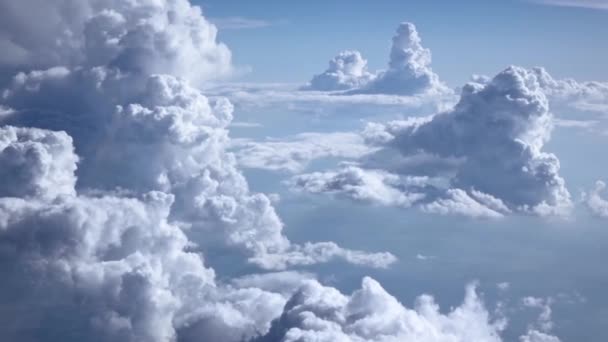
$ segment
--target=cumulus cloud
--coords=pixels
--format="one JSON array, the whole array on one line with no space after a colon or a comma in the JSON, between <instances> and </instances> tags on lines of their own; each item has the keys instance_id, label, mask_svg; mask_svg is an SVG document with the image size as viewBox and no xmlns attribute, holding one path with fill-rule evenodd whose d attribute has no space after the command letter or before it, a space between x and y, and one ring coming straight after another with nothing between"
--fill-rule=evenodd
<instances>
[{"instance_id":1,"label":"cumulus cloud","mask_svg":"<svg viewBox=\"0 0 608 342\"><path fill-rule=\"evenodd\" d=\"M269 332L255 341L415 341L501 341L500 333L504 328L504 321L499 317L492 317L484 306L473 285L468 286L463 304L443 314L431 296L426 295L419 298L414 309L407 308L386 292L379 283L370 278L364 278L360 289L348 297L332 288L325 287L314 281L310 281L305 285L288 301L280 318L274 321Z\"/></svg>"},{"instance_id":2,"label":"cumulus cloud","mask_svg":"<svg viewBox=\"0 0 608 342\"><path fill-rule=\"evenodd\" d=\"M590 81L580 82L570 78L560 79L555 78L544 68L540 67L536 67L529 70L535 74L540 87L543 91L552 105L553 109L559 111L561 115L567 116L573 119L579 118L570 113L573 109L579 112L589 112L599 114L604 114L608 113L608 83L599 81ZM478 83L487 84L490 79L483 76L475 76L473 80ZM588 124L593 124L594 121L588 121ZM568 120L564 121L567 125Z\"/></svg>"},{"instance_id":3,"label":"cumulus cloud","mask_svg":"<svg viewBox=\"0 0 608 342\"><path fill-rule=\"evenodd\" d=\"M371 74L367 70L367 62L358 51L343 51L330 61L328 69L322 73L314 76L304 89L322 91L345 91L343 95L364 94L380 94L404 96L411 96L423 94L429 94L438 95L451 92L446 85L440 81L438 75L433 72L430 66L431 62L431 54L430 50L422 46L420 37L414 24L407 22L403 22L398 27L395 35L392 39L392 45L389 58L388 69Z\"/></svg>"},{"instance_id":4,"label":"cumulus cloud","mask_svg":"<svg viewBox=\"0 0 608 342\"><path fill-rule=\"evenodd\" d=\"M356 92L407 95L413 95L428 92L434 93L446 91L447 87L440 81L438 76L434 73L430 67L431 61L431 53L429 49L425 48L421 45L421 39L414 24L406 22L400 24L396 31L396 35L393 37L388 69L379 73L375 80L374 80Z\"/></svg>"},{"instance_id":5,"label":"cumulus cloud","mask_svg":"<svg viewBox=\"0 0 608 342\"><path fill-rule=\"evenodd\" d=\"M428 180L423 177L411 177L407 179L402 179L398 176L379 170L368 170L355 166L348 166L338 171L317 172L295 176L289 182L292 188L299 190L304 190L311 193L325 193L334 194L360 201L392 206L409 207L415 202L425 197L424 193L412 191L407 193L404 189L424 186Z\"/></svg>"},{"instance_id":6,"label":"cumulus cloud","mask_svg":"<svg viewBox=\"0 0 608 342\"><path fill-rule=\"evenodd\" d=\"M602 181L597 181L593 190L589 193L583 195L584 202L591 212L598 217L603 218L608 218L608 201L602 195L606 188L606 184Z\"/></svg>"},{"instance_id":7,"label":"cumulus cloud","mask_svg":"<svg viewBox=\"0 0 608 342\"><path fill-rule=\"evenodd\" d=\"M367 61L361 56L360 52L356 51L347 50L341 52L330 61L327 70L320 74L314 76L308 85L304 89L323 91L328 91L347 90L361 87L373 79L374 75L367 70Z\"/></svg>"},{"instance_id":8,"label":"cumulus cloud","mask_svg":"<svg viewBox=\"0 0 608 342\"><path fill-rule=\"evenodd\" d=\"M132 68L130 64L114 63L112 58L108 65L76 68L56 67L47 70L23 72L16 75L3 94L3 103L17 112L6 120L8 124L63 130L73 137L77 153L82 156L78 177L78 187L111 191L120 188L142 193L149 191L161 191L173 194L176 198L169 218L188 224L192 236L215 236L227 245L248 255L249 260L265 268L282 268L301 262L308 264L329 259L328 255L364 263L364 253L355 259L335 246L329 254L291 244L282 233L283 225L267 195L250 193L246 181L237 168L233 156L225 151L229 143L227 128L232 119L232 105L225 99L210 100L182 79L168 74L149 74L151 70L144 68ZM189 3L177 0L163 7L153 6L143 11L138 3L127 3L117 9L123 17L141 11L153 16L158 15L155 11L166 10L165 17L174 15L173 11L200 13L194 9L182 8ZM215 35L198 37L212 41L199 43L202 49L216 49ZM377 255L369 254L369 264L376 265ZM181 25L178 15L175 31L181 34ZM144 54L145 58L155 61L159 56ZM132 48L137 49L140 40L136 40ZM174 72L173 68L167 68L165 72ZM319 245L319 249L325 250L326 245ZM88 26L91 30L100 28L96 26ZM314 254L302 256L306 251ZM92 58L98 58L94 50Z\"/></svg>"},{"instance_id":9,"label":"cumulus cloud","mask_svg":"<svg viewBox=\"0 0 608 342\"><path fill-rule=\"evenodd\" d=\"M244 284L224 284L216 280L211 265L205 265L202 254L213 247L238 256L238 260L269 269L281 269L294 265L306 265L338 259L372 267L386 267L396 260L391 253L369 253L344 249L332 242L293 244L283 234L283 225L267 195L251 192L231 153L226 151L230 143L227 128L232 120L233 105L224 98L209 99L191 84L218 76L230 68L229 50L215 39L216 31L187 0L98 1L26 2L2 5L2 15L26 18L48 10L49 22L29 26L2 20L4 43L22 54L17 65L6 59L0 61L3 70L18 69L15 75L2 80L0 130L0 267L9 280L0 284L1 317L0 335L11 340L33 341L49 338L92 339L96 341L245 340L269 329L270 321L279 315L288 294Z\"/></svg>"},{"instance_id":10,"label":"cumulus cloud","mask_svg":"<svg viewBox=\"0 0 608 342\"><path fill-rule=\"evenodd\" d=\"M366 145L361 135L355 133L341 132L334 133L302 133L295 136L282 139L267 139L263 141L254 141L247 139L233 140L232 147L236 154L239 165L249 168L272 170L282 170L292 172L302 171L310 161L322 158L335 157L354 159L359 158L374 151L372 147Z\"/></svg>"},{"instance_id":11,"label":"cumulus cloud","mask_svg":"<svg viewBox=\"0 0 608 342\"><path fill-rule=\"evenodd\" d=\"M463 88L461 98L453 109L428 117L419 117L382 124L374 123L369 125L363 133L370 145L380 148L377 152L363 159L362 166L372 169L382 169L399 179L413 175L443 178L448 185L432 184L417 191L429 195L418 201L423 210L438 213L457 213L471 216L498 217L511 212L533 213L542 215L567 213L571 205L570 195L559 173L559 161L555 155L542 150L544 145L550 138L552 127L552 116L549 111L548 102L535 72L516 67L510 67L499 74L486 84L470 83ZM328 179L322 187L317 183L313 189L327 189L331 192L353 182L333 182ZM388 186L394 190L405 194L412 193L411 187L395 186L393 180ZM384 187L388 182L381 180ZM386 200L379 203L388 204Z\"/></svg>"},{"instance_id":12,"label":"cumulus cloud","mask_svg":"<svg viewBox=\"0 0 608 342\"><path fill-rule=\"evenodd\" d=\"M204 18L199 7L193 6L186 0L174 0L163 2L152 0L133 1L119 0L103 1L95 0L83 1L65 0L51 3L41 0L28 0L16 2L3 2L0 6L0 31L0 44L4 52L0 58L0 69L43 69L58 65L68 66L85 65L89 66L112 65L125 70L139 70L146 74L165 73L181 77L196 83L229 74L232 68L230 50L223 44L216 42L217 29Z\"/></svg>"}]
</instances>

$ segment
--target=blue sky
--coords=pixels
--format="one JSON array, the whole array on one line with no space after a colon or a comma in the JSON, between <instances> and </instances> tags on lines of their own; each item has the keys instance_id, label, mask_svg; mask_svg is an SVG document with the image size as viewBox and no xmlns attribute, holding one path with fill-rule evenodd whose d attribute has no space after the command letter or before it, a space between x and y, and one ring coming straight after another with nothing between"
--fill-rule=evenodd
<instances>
[{"instance_id":1,"label":"blue sky","mask_svg":"<svg viewBox=\"0 0 608 342\"><path fill-rule=\"evenodd\" d=\"M521 0L409 1L318 1L296 2L274 1L253 2L229 1L198 1L210 18L239 17L266 21L270 26L253 29L227 30L220 32L220 38L231 46L237 65L250 65L253 69L245 80L269 82L302 82L326 66L328 59L342 49L358 49L367 58L372 69L384 68L391 35L397 22L412 21L416 24L423 37L424 44L433 51L434 67L450 85L457 86L467 81L471 74L491 74L511 64L526 66L544 66L557 76L589 80L607 78L608 45L602 43L608 35L608 11L585 8L550 6Z\"/></svg>"}]
</instances>

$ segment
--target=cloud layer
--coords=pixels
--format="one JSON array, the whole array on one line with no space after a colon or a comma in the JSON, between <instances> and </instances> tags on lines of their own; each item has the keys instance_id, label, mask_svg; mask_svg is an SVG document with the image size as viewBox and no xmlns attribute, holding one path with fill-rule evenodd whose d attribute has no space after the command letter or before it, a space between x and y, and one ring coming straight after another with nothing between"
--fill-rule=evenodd
<instances>
[{"instance_id":1,"label":"cloud layer","mask_svg":"<svg viewBox=\"0 0 608 342\"><path fill-rule=\"evenodd\" d=\"M419 202L426 211L441 213L457 212L477 216L497 217L512 212L520 212L540 214L565 214L571 206L570 196L563 180L559 175L559 161L555 155L543 151L543 147L550 137L552 126L552 116L537 73L516 67L510 67L497 75L486 84L470 83L463 88L460 100L452 110L424 118L414 118L382 124L370 124L363 133L370 145L379 148L377 152L364 159L361 165L366 169L381 169L393 175L381 177L392 181L378 180L384 186L405 194L425 194ZM335 191L340 188L364 184L351 178L345 182L338 182L326 173L297 177L295 184L304 188L313 183L316 189L325 188ZM424 176L445 179L449 188L438 186L437 182L413 187L398 180L412 176ZM380 187L373 186L369 191L375 194ZM320 185L324 178L326 186Z\"/></svg>"}]
</instances>

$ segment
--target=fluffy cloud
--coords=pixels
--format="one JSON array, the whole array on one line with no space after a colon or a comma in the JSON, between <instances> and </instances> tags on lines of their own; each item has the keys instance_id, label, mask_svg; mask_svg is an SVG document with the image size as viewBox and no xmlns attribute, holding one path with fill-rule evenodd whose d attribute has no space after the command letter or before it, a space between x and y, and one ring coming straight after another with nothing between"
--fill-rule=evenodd
<instances>
[{"instance_id":1,"label":"fluffy cloud","mask_svg":"<svg viewBox=\"0 0 608 342\"><path fill-rule=\"evenodd\" d=\"M535 67L529 71L535 74L540 87L543 91L552 105L554 110L558 110L560 115L571 116L570 112L574 109L578 112L582 111L603 114L608 113L608 83L605 82L593 81L580 82L573 79L556 79L545 69L541 67ZM479 83L487 83L489 78L481 76L475 76L474 80Z\"/></svg>"},{"instance_id":2,"label":"fluffy cloud","mask_svg":"<svg viewBox=\"0 0 608 342\"><path fill-rule=\"evenodd\" d=\"M0 131L0 164L2 168L0 172L0 197L54 198L60 195L73 195L76 178L74 174L78 158L74 155L72 145L72 138L63 132L53 132L41 130L8 127Z\"/></svg>"},{"instance_id":3,"label":"fluffy cloud","mask_svg":"<svg viewBox=\"0 0 608 342\"><path fill-rule=\"evenodd\" d=\"M200 8L192 5L186 0L157 1L153 0L130 1L126 0L112 0L108 1L94 0L84 1L66 0L50 3L43 0L27 0L0 4L0 44L4 52L0 58L0 69L42 69L58 65L68 66L83 65L91 66L102 65L112 65L124 70L138 70L145 74L166 73L185 78L195 83L231 73L231 52L225 45L216 42L217 29L202 17Z\"/></svg>"},{"instance_id":4,"label":"fluffy cloud","mask_svg":"<svg viewBox=\"0 0 608 342\"><path fill-rule=\"evenodd\" d=\"M332 288L325 287L314 281L310 281L291 297L279 319L275 321L267 334L255 341L415 341L501 341L500 333L504 327L504 320L491 317L476 293L474 286L468 286L464 303L445 314L441 313L438 306L430 296L423 296L418 299L415 309L406 308L382 288L380 284L370 278L365 278L362 283L362 287L349 296L344 295Z\"/></svg>"},{"instance_id":5,"label":"fluffy cloud","mask_svg":"<svg viewBox=\"0 0 608 342\"><path fill-rule=\"evenodd\" d=\"M358 51L351 51L347 50L341 52L331 60L327 70L320 74L314 76L308 85L303 89L326 91L347 90L361 87L374 78L374 75L367 71L367 62Z\"/></svg>"},{"instance_id":6,"label":"fluffy cloud","mask_svg":"<svg viewBox=\"0 0 608 342\"><path fill-rule=\"evenodd\" d=\"M413 95L428 92L434 93L446 91L447 87L439 81L439 77L434 73L430 67L431 61L431 53L429 49L425 48L421 45L421 39L414 24L406 22L400 24L396 31L396 35L393 37L388 69L378 74L377 78L356 92L407 95Z\"/></svg>"},{"instance_id":7,"label":"fluffy cloud","mask_svg":"<svg viewBox=\"0 0 608 342\"><path fill-rule=\"evenodd\" d=\"M310 161L322 158L337 157L354 159L359 158L374 151L374 149L366 145L361 135L355 133L337 132L328 134L318 133L302 133L286 139L267 139L266 141L234 140L232 146L235 151L239 164L244 167L271 170L282 170L296 172L305 168Z\"/></svg>"},{"instance_id":8,"label":"fluffy cloud","mask_svg":"<svg viewBox=\"0 0 608 342\"><path fill-rule=\"evenodd\" d=\"M364 159L362 165L375 169L381 168L394 175L382 179L401 179L414 175L444 178L449 187L432 185L422 192L430 195L419 201L425 211L441 213L459 213L473 216L496 217L512 212L543 214L566 214L571 206L570 195L559 173L559 161L555 155L542 151L543 146L550 138L552 119L547 100L536 72L510 66L486 84L470 83L463 88L461 98L453 109L430 117L409 119L381 124L370 124L363 133L369 144L381 150ZM351 186L352 182L341 183L328 180L324 186L316 185L317 190L324 187L333 192L347 184ZM383 185L406 194L414 192L410 187L391 184L381 179ZM376 182L373 189L380 188Z\"/></svg>"},{"instance_id":9,"label":"fluffy cloud","mask_svg":"<svg viewBox=\"0 0 608 342\"><path fill-rule=\"evenodd\" d=\"M372 74L367 71L367 62L358 51L344 51L332 59L327 70L320 74L315 76L304 89L323 91L334 91L347 90L343 94L384 94L388 95L409 96L424 94L438 95L450 92L446 85L442 83L430 67L431 61L431 51L421 45L421 39L413 23L403 22L398 27L395 35L392 39L392 45L389 58L388 69Z\"/></svg>"},{"instance_id":10,"label":"fluffy cloud","mask_svg":"<svg viewBox=\"0 0 608 342\"><path fill-rule=\"evenodd\" d=\"M112 58L108 65L75 68L55 67L47 70L23 72L16 75L3 94L3 104L16 110L5 122L13 125L65 130L74 140L77 154L83 156L78 175L78 186L83 189L91 188L111 191L120 188L141 194L150 191L161 191L173 194L176 198L169 217L187 225L192 236L214 236L229 247L246 254L251 262L265 268L283 268L293 264L327 261L331 256L376 266L378 258L386 261L385 254L369 254L366 261L363 252L355 252L359 257L353 259L351 251L344 251L334 245L328 255L326 243L314 248L292 245L282 234L283 225L266 195L250 193L246 181L237 169L234 157L225 151L229 143L227 128L232 119L232 105L224 99L210 100L183 80L173 75L148 73L156 69L133 68L128 64L114 63ZM166 10L165 17L173 15L173 10L188 11L178 0L160 8L153 6L144 12L154 16L157 10ZM124 17L141 10L138 3L128 3L116 8ZM202 49L216 49L215 35L201 37L212 41L199 43ZM159 60L158 56L145 54L152 61ZM102 30L97 26L86 26L93 30ZM136 50L140 42L136 40L132 48ZM95 51L89 51L94 59L98 57ZM174 72L173 68L165 68L164 72ZM180 35L180 26L174 30ZM203 69L200 77L206 77Z\"/></svg>"},{"instance_id":11,"label":"fluffy cloud","mask_svg":"<svg viewBox=\"0 0 608 342\"><path fill-rule=\"evenodd\" d=\"M597 181L593 190L588 194L584 194L583 198L586 205L593 214L599 217L604 218L608 218L608 200L602 197L602 194L606 188L606 184L601 181Z\"/></svg>"},{"instance_id":12,"label":"fluffy cloud","mask_svg":"<svg viewBox=\"0 0 608 342\"><path fill-rule=\"evenodd\" d=\"M232 119L232 104L223 98L210 100L191 84L217 76L229 68L229 51L215 40L215 28L204 20L199 10L184 0L158 1L88 1L52 3L32 1L0 5L18 19L46 10L51 20L40 27L14 24L2 32L20 54L18 65L2 59L3 72L12 68L20 69L15 75L2 80L0 130L0 267L7 278L0 286L1 315L4 322L0 334L9 340L90 339L97 341L244 340L268 329L271 320L279 315L288 294L243 284L222 284L216 280L213 269L205 265L201 253L217 247L261 268L276 269L340 259L360 265L385 268L396 260L390 253L368 253L343 249L333 242L293 244L282 233L283 225L267 195L250 192L232 154L225 152L230 142L227 129Z\"/></svg>"},{"instance_id":13,"label":"fluffy cloud","mask_svg":"<svg viewBox=\"0 0 608 342\"><path fill-rule=\"evenodd\" d=\"M393 206L409 207L415 202L425 197L422 191L418 193L414 192L406 192L401 189L412 188L418 186L423 186L427 183L427 179L423 177L411 177L407 179L402 179L396 175L390 174L380 170L367 170L354 166L348 166L338 171L318 172L296 176L291 179L289 183L295 190L304 190L311 193L325 193L334 194L360 201Z\"/></svg>"},{"instance_id":14,"label":"fluffy cloud","mask_svg":"<svg viewBox=\"0 0 608 342\"><path fill-rule=\"evenodd\" d=\"M156 191L144 193L136 197L120 197L109 195L94 197L77 195L74 185L77 158L67 134L29 128L16 128L8 126L0 128L0 136L8 137L0 164L3 170L11 168L14 162L22 168L31 165L31 169L10 179L21 182L21 192L3 190L0 199L0 265L7 278L1 285L2 318L7 324L1 328L2 335L12 340L40 340L49 336L81 338L94 336L96 341L171 341L192 324L208 324L216 329L235 329L239 335L250 335L266 326L285 302L281 295L256 289L234 289L218 287L213 270L205 267L199 254L188 250L192 244L180 227L168 221L174 199L174 195ZM65 191L50 193L40 184ZM258 319L253 319L253 306L257 308ZM49 158L49 151L55 152L57 159ZM60 173L51 171L60 166L64 167ZM10 153L11 159L4 158L4 153ZM67 321L69 325L60 322L57 317ZM223 315L230 319L217 320Z\"/></svg>"},{"instance_id":15,"label":"fluffy cloud","mask_svg":"<svg viewBox=\"0 0 608 342\"><path fill-rule=\"evenodd\" d=\"M176 341L244 341L260 337L270 341L288 327L288 338L315 339L318 331L332 340L340 337L367 340L389 336L456 338L462 340L497 340L503 324L491 319L471 288L463 305L444 316L429 297L423 297L417 310L407 310L371 279L366 278L361 290L347 297L304 276L286 273L221 281L215 277L214 265L202 259L205 252L218 249L241 262L272 270L339 259L372 267L386 267L396 260L390 253L369 253L344 249L332 242L293 244L283 234L283 225L267 195L251 192L232 154L226 151L230 144L227 128L232 120L232 105L226 99L205 97L193 84L223 75L230 69L228 49L215 40L215 28L207 23L198 9L185 0L35 1L0 4L2 34L0 44L8 51L1 57L2 74L18 70L13 77L3 78L0 105L0 269L5 276L0 285L0 335L9 340ZM303 282L305 286L291 297L292 289ZM299 308L308 310L301 317Z\"/></svg>"}]
</instances>

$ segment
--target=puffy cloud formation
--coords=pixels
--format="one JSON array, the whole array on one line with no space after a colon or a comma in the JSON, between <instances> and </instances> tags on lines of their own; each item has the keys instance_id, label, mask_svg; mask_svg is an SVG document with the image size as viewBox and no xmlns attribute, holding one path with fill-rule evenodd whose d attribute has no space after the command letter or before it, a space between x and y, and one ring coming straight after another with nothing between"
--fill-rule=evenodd
<instances>
[{"instance_id":1,"label":"puffy cloud formation","mask_svg":"<svg viewBox=\"0 0 608 342\"><path fill-rule=\"evenodd\" d=\"M431 53L429 49L425 48L421 45L421 39L414 24L406 22L400 24L396 31L396 35L393 37L388 69L379 73L375 80L369 83L358 91L364 93L373 93L407 95L414 95L427 92L441 92L447 89L445 85L439 81L439 77L434 73L430 67L431 61Z\"/></svg>"},{"instance_id":2,"label":"puffy cloud formation","mask_svg":"<svg viewBox=\"0 0 608 342\"><path fill-rule=\"evenodd\" d=\"M330 61L327 70L320 74L314 76L308 85L304 89L310 90L327 91L347 90L361 87L374 78L374 75L367 71L367 61L361 56L360 52L347 50L341 52Z\"/></svg>"},{"instance_id":3,"label":"puffy cloud formation","mask_svg":"<svg viewBox=\"0 0 608 342\"><path fill-rule=\"evenodd\" d=\"M231 73L231 51L223 44L216 42L217 29L204 18L199 7L193 6L186 0L173 0L167 1L145 0L132 1L126 0L63 0L53 3L42 0L25 0L16 2L3 2L0 6L0 43L3 53L0 57L0 69L43 69L58 65L69 66L84 65L88 66L107 65L117 66L122 70L137 70L145 74L164 73L175 75L196 83Z\"/></svg>"},{"instance_id":4,"label":"puffy cloud formation","mask_svg":"<svg viewBox=\"0 0 608 342\"><path fill-rule=\"evenodd\" d=\"M606 184L602 181L597 181L593 190L588 194L584 194L583 198L586 205L593 214L601 218L608 218L608 200L602 197L602 194L606 188Z\"/></svg>"},{"instance_id":5,"label":"puffy cloud formation","mask_svg":"<svg viewBox=\"0 0 608 342\"><path fill-rule=\"evenodd\" d=\"M293 244L282 234L283 225L267 195L251 192L245 179L236 166L236 157L226 151L230 144L227 128L232 120L232 105L226 99L209 99L191 84L216 77L229 68L229 51L215 40L215 28L204 20L199 9L182 0L68 0L53 2L31 0L1 4L1 43L7 52L1 58L2 72L18 71L1 82L0 115L0 269L4 277L0 285L0 336L10 341L71 340L106 341L245 341L257 338L268 339L290 326L291 336L314 341L317 331L333 336L335 325L348 327L336 337L359 340L397 336L436 336L459 340L497 340L502 325L491 319L471 289L463 305L444 316L426 296L418 311L405 309L373 280L365 278L363 289L349 297L296 273L248 276L224 281L216 278L213 262L203 259L204 252L219 250L230 259L267 269L278 269L339 259L361 265L383 268L396 261L391 253L369 253L344 249L332 242ZM295 319L287 326L282 318L296 315L300 303L309 303L312 321ZM292 296L293 289L304 282L304 287Z\"/></svg>"},{"instance_id":6,"label":"puffy cloud formation","mask_svg":"<svg viewBox=\"0 0 608 342\"><path fill-rule=\"evenodd\" d=\"M308 85L303 89L307 90L330 91L346 90L345 94L383 94L387 95L410 96L426 94L432 94L437 95L450 92L446 85L440 81L438 75L433 72L430 66L431 62L431 51L421 45L421 39L414 24L407 22L402 22L398 27L395 35L392 39L392 45L389 58L388 69L372 74L368 72L366 68L367 62L358 51L344 51L330 61L328 69L319 75L315 75Z\"/></svg>"},{"instance_id":7,"label":"puffy cloud formation","mask_svg":"<svg viewBox=\"0 0 608 342\"><path fill-rule=\"evenodd\" d=\"M71 140L65 133L37 129L6 126L0 129L4 145L0 165L2 170L23 170L8 180L15 181L15 189L2 189L0 200L0 266L7 277L0 286L3 324L0 333L9 340L35 341L56 338L91 339L95 341L169 341L198 326L205 327L198 338L213 338L213 330L234 329L234 336L226 336L226 340L237 340L267 326L285 302L281 295L256 288L233 289L217 285L213 269L205 268L201 255L190 250L193 245L179 226L168 221L175 196L164 192L153 191L132 197L105 195L92 197L75 194L74 183L77 158L73 151Z\"/></svg>"},{"instance_id":8,"label":"puffy cloud formation","mask_svg":"<svg viewBox=\"0 0 608 342\"><path fill-rule=\"evenodd\" d=\"M380 284L370 278L364 278L361 288L348 297L332 288L322 286L317 281L310 281L305 285L288 301L280 318L272 323L272 327L267 334L255 341L329 341L415 341L419 342L432 341L501 341L500 333L505 327L503 319L492 318L476 293L474 286L469 286L463 303L446 314L442 314L431 296L426 295L419 298L415 309L406 308L382 288Z\"/></svg>"},{"instance_id":9,"label":"puffy cloud formation","mask_svg":"<svg viewBox=\"0 0 608 342\"><path fill-rule=\"evenodd\" d=\"M400 187L424 186L427 181L425 177L410 177L406 179L400 177L380 170L368 170L362 169L356 166L347 166L340 170L335 172L317 172L295 176L290 180L291 186L295 189L302 189L311 193L327 193L340 195L360 201L395 206L409 207L415 202L426 196L422 193L407 193L399 190Z\"/></svg>"},{"instance_id":10,"label":"puffy cloud formation","mask_svg":"<svg viewBox=\"0 0 608 342\"><path fill-rule=\"evenodd\" d=\"M269 139L265 141L235 140L232 145L235 150L239 165L249 168L272 170L282 170L294 172L304 169L310 161L321 158L338 157L354 159L359 158L374 151L374 149L365 144L364 139L357 133L337 132L335 133L302 133L287 139Z\"/></svg>"},{"instance_id":11,"label":"puffy cloud formation","mask_svg":"<svg viewBox=\"0 0 608 342\"><path fill-rule=\"evenodd\" d=\"M215 40L215 28L204 20L199 10L184 0L92 1L28 2L0 5L17 18L24 18L47 10L50 20L30 27L3 21L2 40L20 53L17 74L2 81L0 131L0 268L7 279L0 284L1 336L9 340L36 341L47 339L109 341L187 341L204 340L243 341L268 330L286 302L287 293L244 283L225 284L216 280L214 270L205 264L201 253L215 248L261 268L282 269L292 265L306 265L338 259L373 267L386 267L396 260L391 253L368 253L343 249L333 242L293 244L282 233L283 225L266 194L251 193L233 155L225 151L230 144L227 128L232 119L232 106L226 99L209 99L190 83L216 76L229 61L229 51ZM53 66L58 60L65 61L62 66ZM1 60L3 69L11 61Z\"/></svg>"},{"instance_id":12,"label":"puffy cloud formation","mask_svg":"<svg viewBox=\"0 0 608 342\"><path fill-rule=\"evenodd\" d=\"M370 124L363 133L369 144L381 150L363 160L363 166L369 169L383 169L394 176L383 176L380 182L382 186L406 194L426 194L417 201L423 210L439 213L459 213L471 216L496 217L512 212L536 213L541 215L566 213L571 205L570 195L559 173L559 161L555 155L542 151L544 144L549 140L552 127L552 119L547 100L536 72L510 66L486 84L470 83L463 88L461 98L453 109L430 117L409 119L381 124ZM295 182L305 188L326 189L330 192L351 187L355 184L369 188L371 193L376 193L380 186L362 182L338 182L331 177L321 177L317 174L302 178L307 182ZM414 175L419 175L443 179L447 186L435 182L422 186L418 185L414 187L400 180ZM378 201L384 205L391 201Z\"/></svg>"},{"instance_id":13,"label":"puffy cloud formation","mask_svg":"<svg viewBox=\"0 0 608 342\"><path fill-rule=\"evenodd\" d=\"M60 195L73 195L76 182L74 173L78 159L73 152L71 137L63 132L56 132L34 129L8 127L0 131L0 164L2 168L0 172L0 197L49 198L54 198Z\"/></svg>"},{"instance_id":14,"label":"puffy cloud formation","mask_svg":"<svg viewBox=\"0 0 608 342\"><path fill-rule=\"evenodd\" d=\"M5 120L8 124L65 131L74 138L76 152L82 156L78 177L78 186L83 189L89 188L110 191L118 188L141 194L150 191L160 191L173 194L176 198L169 217L187 225L192 235L214 236L227 245L248 255L249 261L265 268L284 268L291 264L309 264L337 257L368 265L378 265L388 260L385 254L368 254L342 250L334 244L299 246L292 245L282 234L283 225L266 195L249 193L247 182L236 168L233 156L224 151L229 143L226 128L232 119L232 106L228 101L221 99L211 101L183 80L168 74L149 74L151 70L117 62L111 59L107 65L74 68L56 67L41 71L34 70L17 74L3 93L3 104L16 111ZM165 10L163 20L174 15L177 10L198 13L195 9L187 10L188 3L177 0L160 7L153 4L129 2L111 9L126 17L141 12L157 15L155 11ZM216 49L217 42L198 41L202 49ZM98 34L102 27L88 25L89 34ZM158 60L157 55L142 53L142 59ZM140 41L136 40L124 50L138 49ZM184 34L178 20L175 34ZM95 50L90 52L92 60L98 57ZM164 68L163 72L174 72L173 68ZM89 21L95 22L99 17L94 15ZM105 16L109 10L100 12L99 16ZM180 63L178 54L172 62ZM216 39L213 35L198 38Z\"/></svg>"},{"instance_id":15,"label":"puffy cloud formation","mask_svg":"<svg viewBox=\"0 0 608 342\"><path fill-rule=\"evenodd\" d=\"M536 67L529 70L536 75L539 85L552 104L554 109L567 108L567 112L559 114L568 115L574 108L578 111L583 111L601 113L608 113L608 83L604 82L594 81L580 82L573 79L556 79L545 69L541 67ZM482 76L473 76L474 82L485 84L489 82L489 78Z\"/></svg>"}]
</instances>

